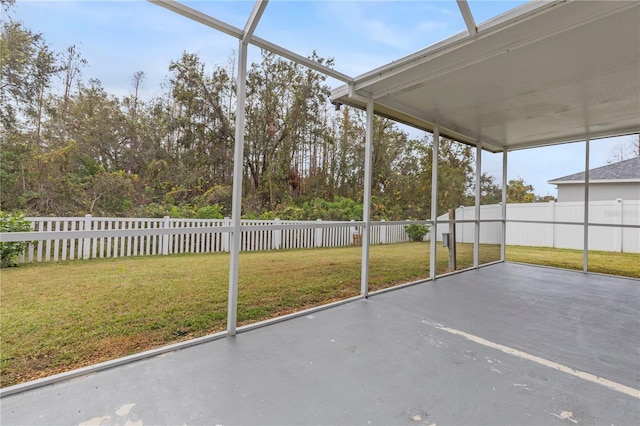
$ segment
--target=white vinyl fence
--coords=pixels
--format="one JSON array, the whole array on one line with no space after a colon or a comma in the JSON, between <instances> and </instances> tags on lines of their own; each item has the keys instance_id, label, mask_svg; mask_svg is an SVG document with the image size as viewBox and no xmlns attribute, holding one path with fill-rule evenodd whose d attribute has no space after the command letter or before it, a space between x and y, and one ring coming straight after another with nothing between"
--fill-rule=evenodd
<instances>
[{"instance_id":1,"label":"white vinyl fence","mask_svg":"<svg viewBox=\"0 0 640 426\"><path fill-rule=\"evenodd\" d=\"M25 238L17 239L18 233L4 233L1 241L29 240L33 242L19 259L20 263L83 259L195 253L229 252L230 246L231 219L174 219L167 217L155 219L133 218L105 218L88 216L82 217L28 217L32 230ZM359 245L362 222L292 221L275 220L242 220L241 251L292 249ZM408 222L383 222L371 223L371 244L381 244L410 241L404 229Z\"/></svg>"},{"instance_id":2,"label":"white vinyl fence","mask_svg":"<svg viewBox=\"0 0 640 426\"><path fill-rule=\"evenodd\" d=\"M507 204L506 245L534 246L575 249L582 249L584 237L584 202L554 202L545 203ZM619 199L610 201L594 201L589 203L589 250L635 253L640 253L640 200L626 200ZM480 223L480 243L499 244L501 239L502 225L498 222ZM474 243L475 223L456 223L456 238L458 242ZM480 220L501 219L502 209L501 204L480 206ZM456 220L473 220L475 216L475 207L461 207L456 210ZM442 240L442 232L448 232L448 224L439 224L437 228L438 240ZM516 221L543 221L556 222L555 224L539 223L525 223ZM448 220L448 215L441 215L438 220ZM579 224L567 224L567 222L576 222Z\"/></svg>"},{"instance_id":3,"label":"white vinyl fence","mask_svg":"<svg viewBox=\"0 0 640 426\"><path fill-rule=\"evenodd\" d=\"M41 262L80 259L197 253L228 252L230 248L230 232L232 228L230 219L113 218L87 217L68 217L64 218L36 217L28 218L33 230L19 240L19 233L2 233L1 241L33 241L18 262ZM507 204L507 245L516 245L579 249L583 247L584 230L582 225L584 212L582 202ZM242 220L241 251L292 249L326 247L341 247L360 244L362 222L296 221ZM640 253L640 200L619 200L591 202L589 212L589 250ZM480 220L497 220L480 224L480 242L484 244L500 244L502 230L501 217L502 209L500 204L480 206ZM371 222L371 244L384 244L410 241L404 229L408 222L382 222ZM475 223L456 223L457 242L474 243ZM475 207L461 207L456 210L456 220L473 221L475 217ZM442 233L448 232L448 224L438 224L437 239L442 240ZM519 221L556 222L552 223L528 223ZM437 221L447 220L447 215L442 215Z\"/></svg>"}]
</instances>

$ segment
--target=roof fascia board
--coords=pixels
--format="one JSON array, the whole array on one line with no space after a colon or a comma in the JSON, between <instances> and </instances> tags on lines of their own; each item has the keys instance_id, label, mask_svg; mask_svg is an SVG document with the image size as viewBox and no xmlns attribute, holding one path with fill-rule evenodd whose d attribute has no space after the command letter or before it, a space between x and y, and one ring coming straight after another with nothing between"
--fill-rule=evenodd
<instances>
[{"instance_id":1,"label":"roof fascia board","mask_svg":"<svg viewBox=\"0 0 640 426\"><path fill-rule=\"evenodd\" d=\"M389 99L378 99L376 103L387 108L398 111L420 123L420 129L433 132L437 120L441 135L469 145L476 146L477 138L465 131L450 123L443 119L425 116L422 112L413 109L401 104L394 102ZM483 141L483 145L496 147L492 140L488 142Z\"/></svg>"},{"instance_id":2,"label":"roof fascia board","mask_svg":"<svg viewBox=\"0 0 640 426\"><path fill-rule=\"evenodd\" d=\"M245 26L242 40L245 45L247 44L253 35L258 24L267 5L269 0L257 0L248 19Z\"/></svg>"},{"instance_id":3,"label":"roof fascia board","mask_svg":"<svg viewBox=\"0 0 640 426\"><path fill-rule=\"evenodd\" d=\"M435 120L425 116L421 113L405 107L397 105L387 100L377 100L374 104L374 110L375 114L426 132L433 133L435 125ZM455 126L442 120L438 120L441 136L472 146L476 146L477 139L460 130ZM332 92L332 98L339 99L338 103L363 110L366 108L366 97L358 95L352 97L348 97L348 89L344 86ZM504 151L504 146L494 141L482 141L482 149L494 153ZM399 111L405 118L390 115L385 113L384 108Z\"/></svg>"},{"instance_id":4,"label":"roof fascia board","mask_svg":"<svg viewBox=\"0 0 640 426\"><path fill-rule=\"evenodd\" d=\"M593 184L616 183L640 183L640 179L597 179L595 180L589 179L589 184ZM548 181L549 184L559 185L576 184L584 184L586 180L582 180L563 181L559 180Z\"/></svg>"},{"instance_id":5,"label":"roof fascia board","mask_svg":"<svg viewBox=\"0 0 640 426\"><path fill-rule=\"evenodd\" d=\"M472 36L478 33L478 29L474 19L472 13L466 0L456 0L459 8L464 20L467 27L468 33Z\"/></svg>"},{"instance_id":6,"label":"roof fascia board","mask_svg":"<svg viewBox=\"0 0 640 426\"><path fill-rule=\"evenodd\" d=\"M575 0L530 0L530 1L489 19L478 25L478 32L485 31L496 27L500 27L504 25L509 26L515 24L521 20L548 8Z\"/></svg>"},{"instance_id":7,"label":"roof fascia board","mask_svg":"<svg viewBox=\"0 0 640 426\"><path fill-rule=\"evenodd\" d=\"M150 2L209 27L215 29L240 40L244 40L244 31L231 25L203 13L197 10L173 0L147 0ZM247 38L249 43L278 55L315 70L338 80L347 83L354 82L353 78L345 74L311 60L277 45L255 36L254 34Z\"/></svg>"}]
</instances>

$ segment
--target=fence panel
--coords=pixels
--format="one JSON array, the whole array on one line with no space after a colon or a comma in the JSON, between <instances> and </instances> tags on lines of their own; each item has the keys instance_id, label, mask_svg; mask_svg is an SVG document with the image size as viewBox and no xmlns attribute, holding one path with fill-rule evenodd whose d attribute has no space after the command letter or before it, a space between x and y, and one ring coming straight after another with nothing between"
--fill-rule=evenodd
<instances>
[{"instance_id":1,"label":"fence panel","mask_svg":"<svg viewBox=\"0 0 640 426\"><path fill-rule=\"evenodd\" d=\"M584 202L556 202L552 201L547 203L507 204L507 226L506 245L516 245L577 249L583 249L584 231ZM588 248L592 250L640 253L640 229L591 225L589 231L589 243ZM593 224L640 225L640 200L624 200L619 199L607 201L591 201L589 208L589 223ZM485 223L481 227L481 242L486 243L499 243L501 231L500 224ZM470 243L474 241L474 223L458 223L456 225L457 241ZM501 219L501 205L496 205L481 206L480 220ZM456 220L475 219L475 207L463 207L456 210ZM552 224L509 222L514 220L548 221L559 222L574 222L574 225L556 223ZM437 237L440 242L442 232L448 232L442 229L443 224L438 227L439 233ZM437 220L447 220L447 214L439 216Z\"/></svg>"},{"instance_id":2,"label":"fence panel","mask_svg":"<svg viewBox=\"0 0 640 426\"><path fill-rule=\"evenodd\" d=\"M88 215L84 217L57 218L37 217L28 218L35 239L20 257L18 262L40 262L95 258L160 255L187 253L208 253L229 251L230 234L215 229L232 226L229 219L112 218L94 218ZM555 203L511 204L507 205L507 245L518 245L581 249L584 235L583 225L584 213L583 202ZM362 233L362 226L354 222L282 221L277 219L273 221L259 220L242 220L241 251L247 251L328 247L344 247L360 243L353 235ZM595 225L589 229L589 249L596 250L640 253L640 228L627 228ZM594 224L640 226L640 200L613 200L590 202L589 221ZM370 223L370 244L389 244L409 241L404 222L382 222ZM502 228L501 223L481 223L480 238L484 244L500 244ZM456 223L457 242L472 243L475 238L475 223ZM480 220L501 219L502 209L500 205L480 206ZM456 208L456 220L475 220L475 207ZM577 222L577 225L510 222L508 220L530 220L564 222ZM437 238L440 242L442 233L447 231L447 224L440 224ZM49 232L61 233L61 238L46 238ZM442 215L437 220L447 220L447 215Z\"/></svg>"}]
</instances>

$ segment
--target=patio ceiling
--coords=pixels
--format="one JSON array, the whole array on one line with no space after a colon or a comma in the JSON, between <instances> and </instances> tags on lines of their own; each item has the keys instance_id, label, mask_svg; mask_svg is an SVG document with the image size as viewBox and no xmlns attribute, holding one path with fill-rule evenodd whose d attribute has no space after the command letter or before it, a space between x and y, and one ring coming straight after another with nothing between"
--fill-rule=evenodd
<instances>
[{"instance_id":1,"label":"patio ceiling","mask_svg":"<svg viewBox=\"0 0 640 426\"><path fill-rule=\"evenodd\" d=\"M362 75L332 91L332 102L364 108L369 97L373 97L376 113L427 131L432 131L437 121L441 135L474 145L481 140L482 147L491 151L508 150L640 132L640 1L555 1L528 3L476 27L464 1L460 3L468 30L418 52Z\"/></svg>"}]
</instances>

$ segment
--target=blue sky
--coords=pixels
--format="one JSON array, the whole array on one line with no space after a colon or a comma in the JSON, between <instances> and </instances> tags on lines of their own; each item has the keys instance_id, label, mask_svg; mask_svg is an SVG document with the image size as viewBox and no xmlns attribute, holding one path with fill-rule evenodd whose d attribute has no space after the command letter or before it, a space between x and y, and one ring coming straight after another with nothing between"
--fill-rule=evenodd
<instances>
[{"instance_id":1,"label":"blue sky","mask_svg":"<svg viewBox=\"0 0 640 426\"><path fill-rule=\"evenodd\" d=\"M166 77L170 61L179 59L183 51L195 52L208 64L230 65L237 49L237 41L231 37L199 24L145 1L38 1L18 0L12 14L28 28L43 34L54 50L62 51L74 43L89 64L83 71L83 79L98 78L109 93L121 96L130 93L132 76L136 71L145 71L143 95L153 97L161 92L161 84ZM336 69L348 75L357 76L464 30L465 25L455 0L425 1L294 1L271 0L256 30L256 35L305 56L315 51L321 56L334 58ZM520 177L535 187L535 193L556 195L555 187L545 183L550 179L582 171L584 164L583 143L510 153L508 179ZM253 7L254 1L184 1L190 6L242 29ZM520 5L523 1L493 1L471 0L469 4L476 22L480 23ZM591 145L591 167L605 165L616 143L628 141L630 136L613 140L594 141ZM496 155L486 155L483 169L501 179L501 164ZM259 50L251 48L249 61L259 58ZM420 137L420 132L405 128L413 136ZM329 81L333 88L339 82Z\"/></svg>"}]
</instances>

